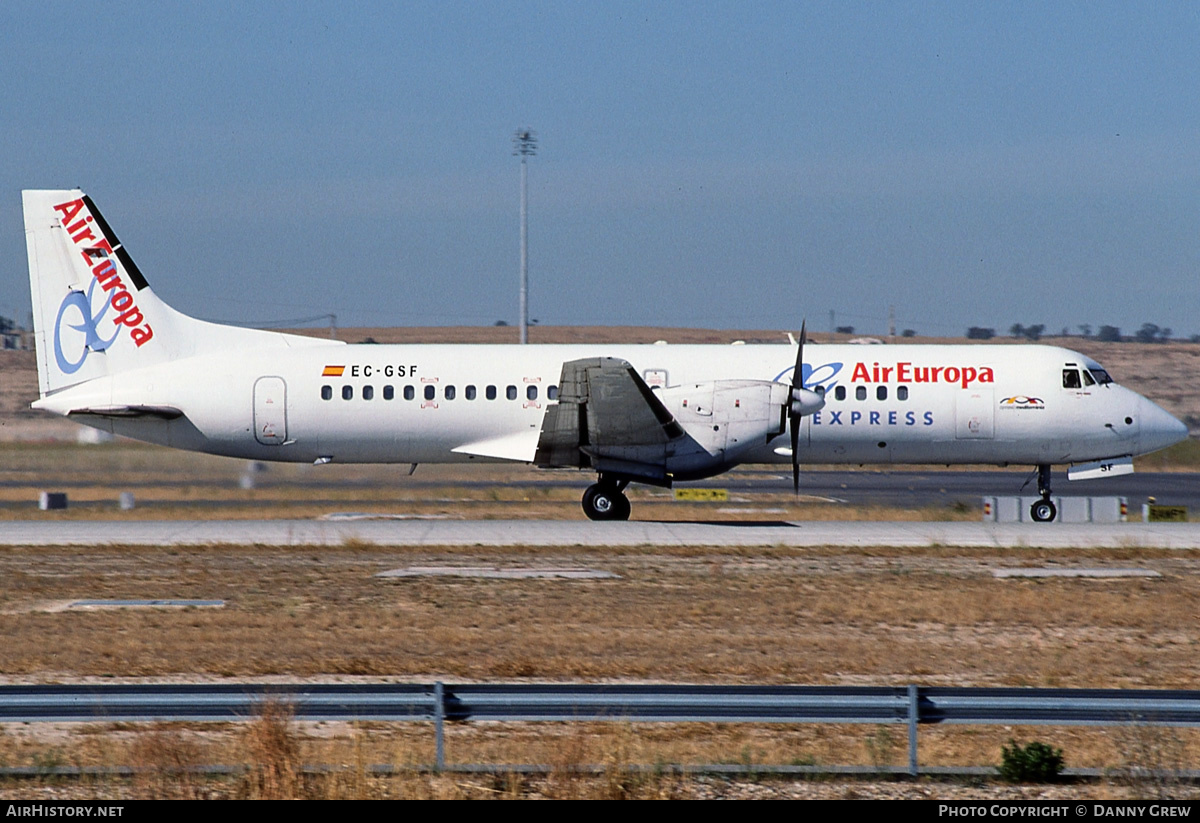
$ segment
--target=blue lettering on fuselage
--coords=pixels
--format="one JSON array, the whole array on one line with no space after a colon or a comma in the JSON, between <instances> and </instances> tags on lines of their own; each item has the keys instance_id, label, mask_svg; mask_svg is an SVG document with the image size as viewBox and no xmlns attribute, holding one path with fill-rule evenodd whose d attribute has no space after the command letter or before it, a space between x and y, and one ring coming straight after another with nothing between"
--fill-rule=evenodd
<instances>
[{"instance_id":1,"label":"blue lettering on fuselage","mask_svg":"<svg viewBox=\"0 0 1200 823\"><path fill-rule=\"evenodd\" d=\"M894 426L902 425L911 427L918 424L918 412L910 411L905 411L902 418L899 411L892 410L884 412L880 411L867 411L865 422L863 412L851 410L848 425L863 424L877 426L881 425ZM813 426L847 425L842 419L843 411L826 410L815 412L809 417ZM934 418L932 410L921 413L920 424L924 426L934 426Z\"/></svg>"}]
</instances>

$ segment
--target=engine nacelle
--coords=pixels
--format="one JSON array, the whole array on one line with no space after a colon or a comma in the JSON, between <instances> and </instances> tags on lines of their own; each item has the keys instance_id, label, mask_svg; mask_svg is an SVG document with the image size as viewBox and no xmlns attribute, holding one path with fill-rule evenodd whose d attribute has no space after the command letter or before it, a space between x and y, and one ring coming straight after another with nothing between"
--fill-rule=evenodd
<instances>
[{"instance_id":1,"label":"engine nacelle","mask_svg":"<svg viewBox=\"0 0 1200 823\"><path fill-rule=\"evenodd\" d=\"M689 384L652 390L663 408L655 413L659 422L628 416L629 430L622 427L620 415L633 399L633 392L650 390L626 379L625 370L632 371L626 363L613 369L612 364L582 362L571 365L584 375L588 391L566 392L557 407L551 407L539 451L539 463L546 465L573 465L578 455L600 473L666 486L673 480L701 479L719 474L744 461L749 453L788 432L789 415L808 415L824 407L824 396L806 389L793 389L789 384L756 380L728 380ZM570 406L574 395L595 395L594 403L616 403L599 426L593 418L597 412L589 405L586 438L575 425L579 410L561 415L564 401ZM565 377L563 386L572 386Z\"/></svg>"},{"instance_id":2,"label":"engine nacelle","mask_svg":"<svg viewBox=\"0 0 1200 823\"><path fill-rule=\"evenodd\" d=\"M790 385L768 381L727 380L678 386L655 391L659 398L698 447L680 448L667 459L667 471L679 479L693 479L717 474L740 462L745 453L786 432L789 403L795 403ZM806 390L799 390L817 397L823 405L823 398Z\"/></svg>"}]
</instances>

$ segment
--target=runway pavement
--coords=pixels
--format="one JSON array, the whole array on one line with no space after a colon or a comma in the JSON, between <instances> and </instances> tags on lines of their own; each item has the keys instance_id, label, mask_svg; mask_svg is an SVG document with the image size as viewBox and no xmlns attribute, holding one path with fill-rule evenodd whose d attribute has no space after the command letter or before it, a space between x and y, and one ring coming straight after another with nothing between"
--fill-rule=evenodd
<instances>
[{"instance_id":1,"label":"runway pavement","mask_svg":"<svg viewBox=\"0 0 1200 823\"><path fill-rule=\"evenodd\" d=\"M346 519L336 520L212 521L0 521L0 546L198 546L218 544L280 546L342 546L362 542L383 546L461 546L634 547L639 546L790 547L927 547L934 546L1024 548L1134 547L1188 549L1200 548L1200 523L1040 524L1008 524L957 522L719 522L681 522L647 521L613 522L509 520L505 521Z\"/></svg>"}]
</instances>

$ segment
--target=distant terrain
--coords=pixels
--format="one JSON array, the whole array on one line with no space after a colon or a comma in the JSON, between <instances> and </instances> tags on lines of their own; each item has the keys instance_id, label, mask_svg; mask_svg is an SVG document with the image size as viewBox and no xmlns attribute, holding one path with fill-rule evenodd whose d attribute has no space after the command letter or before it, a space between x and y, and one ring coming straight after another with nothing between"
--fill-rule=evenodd
<instances>
[{"instance_id":1,"label":"distant terrain","mask_svg":"<svg viewBox=\"0 0 1200 823\"><path fill-rule=\"evenodd\" d=\"M1116 381L1146 396L1185 422L1195 436L1200 430L1200 372L1200 344L1184 342L1147 343L1127 342L1103 342L1079 337L1043 338L1041 344L1062 346L1084 353L1104 365ZM0 351L0 441L59 439L75 439L78 425L28 408L38 395L35 359L33 351ZM533 326L529 331L530 343L652 343L660 340L675 344L694 343L728 344L735 341L788 344L786 332L771 330L722 330L610 326L568 327ZM516 327L449 327L349 328L337 330L337 337L348 342L405 343L517 343ZM904 341L925 344L976 344L982 342L1012 345L1029 341L998 337L988 341L915 337ZM855 335L816 333L809 338L814 345L860 339ZM324 337L330 333L323 329L301 329L295 333Z\"/></svg>"}]
</instances>

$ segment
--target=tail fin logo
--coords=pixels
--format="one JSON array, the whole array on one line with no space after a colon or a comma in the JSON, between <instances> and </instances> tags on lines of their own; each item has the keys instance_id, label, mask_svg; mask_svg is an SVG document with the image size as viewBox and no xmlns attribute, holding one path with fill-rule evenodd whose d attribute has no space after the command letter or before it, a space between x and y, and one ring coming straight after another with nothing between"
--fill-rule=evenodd
<instances>
[{"instance_id":1,"label":"tail fin logo","mask_svg":"<svg viewBox=\"0 0 1200 823\"><path fill-rule=\"evenodd\" d=\"M98 311L93 314L92 297L98 281L94 279L89 283L87 292L72 290L63 300L58 311L54 329L54 351L57 364L63 374L72 374L80 369L91 351L104 351L114 342L120 330L119 324L110 337L105 339L100 336L98 325L108 311L110 303L107 299L103 300ZM82 334L82 341L70 341L81 342L81 352L77 360L68 360L63 348L63 332L64 320L73 311L78 317L79 323L67 322L66 327ZM68 332L68 339L79 337Z\"/></svg>"},{"instance_id":2,"label":"tail fin logo","mask_svg":"<svg viewBox=\"0 0 1200 823\"><path fill-rule=\"evenodd\" d=\"M120 261L129 277L136 268L103 219L94 220L93 215L87 213L85 199L81 198L53 206L74 248L78 249L87 272L92 276L85 297L81 291L71 292L61 305L55 331L56 355L60 368L68 374L78 369L86 359L88 350L104 350L116 339L116 333L106 341L100 337L96 324L111 305L117 315L112 319L118 334L123 325L134 344L139 348L153 337L153 330L136 303L134 296L124 283L113 257ZM82 316L83 324L71 327L85 334L85 351L80 360L72 364L60 355L61 320L69 303L76 306ZM100 285L104 293L105 307L93 315L91 308L96 283ZM90 228L96 226L104 236L98 239ZM98 343L102 348L93 347Z\"/></svg>"}]
</instances>

